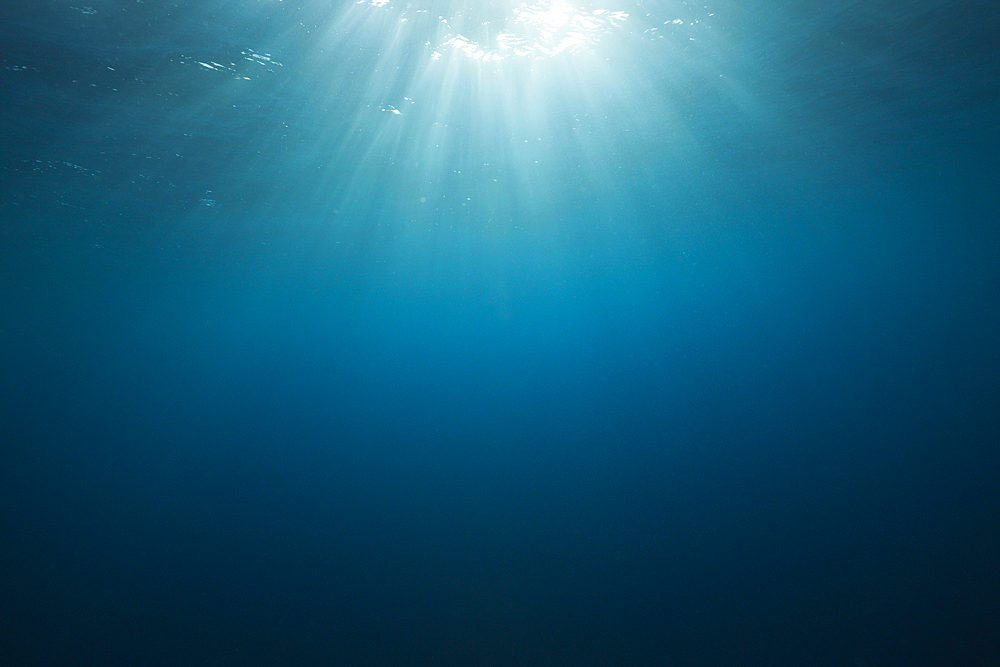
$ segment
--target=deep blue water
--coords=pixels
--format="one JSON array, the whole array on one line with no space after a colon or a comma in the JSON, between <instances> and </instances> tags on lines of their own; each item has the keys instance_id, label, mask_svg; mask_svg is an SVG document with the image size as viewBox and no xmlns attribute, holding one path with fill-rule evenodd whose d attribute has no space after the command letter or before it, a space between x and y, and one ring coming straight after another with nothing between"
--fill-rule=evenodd
<instances>
[{"instance_id":1,"label":"deep blue water","mask_svg":"<svg viewBox=\"0 0 1000 667\"><path fill-rule=\"evenodd\" d=\"M1000 215L1000 12L987 0L631 2L545 14L515 3L365 3L307 0L43 0L0 8L0 663L7 665L1000 665Z\"/></svg>"}]
</instances>

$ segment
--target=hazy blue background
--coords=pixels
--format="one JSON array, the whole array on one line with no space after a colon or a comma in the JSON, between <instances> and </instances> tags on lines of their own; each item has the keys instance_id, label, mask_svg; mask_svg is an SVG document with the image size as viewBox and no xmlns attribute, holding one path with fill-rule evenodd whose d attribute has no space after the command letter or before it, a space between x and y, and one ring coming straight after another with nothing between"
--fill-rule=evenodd
<instances>
[{"instance_id":1,"label":"hazy blue background","mask_svg":"<svg viewBox=\"0 0 1000 667\"><path fill-rule=\"evenodd\" d=\"M290 0L42 0L2 5L0 36L0 662L7 665L1000 665L1000 388L997 194L1000 190L1000 14L994 1L897 0L644 2L582 7L589 43L553 56L525 40L522 55L499 59L498 31L526 29L506 3L415 2L405 6Z\"/></svg>"}]
</instances>

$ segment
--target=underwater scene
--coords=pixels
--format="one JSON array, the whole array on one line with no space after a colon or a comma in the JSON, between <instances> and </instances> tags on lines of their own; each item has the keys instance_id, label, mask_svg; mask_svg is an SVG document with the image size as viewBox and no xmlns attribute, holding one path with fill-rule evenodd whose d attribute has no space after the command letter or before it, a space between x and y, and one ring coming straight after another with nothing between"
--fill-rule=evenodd
<instances>
[{"instance_id":1,"label":"underwater scene","mask_svg":"<svg viewBox=\"0 0 1000 667\"><path fill-rule=\"evenodd\" d=\"M0 664L15 666L290 665L872 667L1000 664L1000 24L1000 10L988 0L649 0L453 2L448 0L39 0L0 7Z\"/></svg>"}]
</instances>

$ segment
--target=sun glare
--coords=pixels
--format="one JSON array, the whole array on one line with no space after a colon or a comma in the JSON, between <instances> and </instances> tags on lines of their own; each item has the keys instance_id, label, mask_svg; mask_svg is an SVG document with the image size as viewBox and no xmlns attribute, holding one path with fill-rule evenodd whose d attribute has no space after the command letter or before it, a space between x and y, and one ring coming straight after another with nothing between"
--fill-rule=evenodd
<instances>
[{"instance_id":1,"label":"sun glare","mask_svg":"<svg viewBox=\"0 0 1000 667\"><path fill-rule=\"evenodd\" d=\"M481 44L462 34L450 35L440 47L452 47L470 57L488 62L510 57L549 57L564 53L573 53L586 48L596 46L601 35L627 21L628 14L622 11L612 12L598 9L591 12L575 8L563 0L545 0L531 5L522 5L513 9L491 43ZM435 50L435 57L441 57L441 50Z\"/></svg>"},{"instance_id":2,"label":"sun glare","mask_svg":"<svg viewBox=\"0 0 1000 667\"><path fill-rule=\"evenodd\" d=\"M310 62L317 100L328 99L342 113L320 131L313 148L315 162L332 165L328 190L308 194L315 211L363 209L368 214L377 205L395 220L407 219L416 226L454 219L457 226L475 224L468 210L487 211L484 220L511 220L514 207L539 209L544 202L566 210L568 203L626 176L624 168L644 159L633 147L648 133L682 135L684 121L669 106L668 97L637 99L635 91L652 90L666 63L671 65L667 77L680 78L703 42L697 20L678 17L683 5L660 7L662 15L636 14L637 5L578 5L568 0L540 0L534 3L360 0L318 26L324 36ZM371 201L371 183L385 183L378 202ZM331 63L328 53L347 55Z\"/></svg>"}]
</instances>

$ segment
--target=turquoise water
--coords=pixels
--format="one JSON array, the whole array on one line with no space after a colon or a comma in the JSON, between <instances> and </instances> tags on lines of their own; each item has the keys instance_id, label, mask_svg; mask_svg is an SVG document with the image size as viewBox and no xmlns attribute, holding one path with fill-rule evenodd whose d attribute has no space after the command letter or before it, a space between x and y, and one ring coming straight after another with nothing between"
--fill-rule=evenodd
<instances>
[{"instance_id":1,"label":"turquoise water","mask_svg":"<svg viewBox=\"0 0 1000 667\"><path fill-rule=\"evenodd\" d=\"M91 0L1 9L0 340L0 527L3 542L4 664L993 665L998 660L998 391L997 186L998 14L990 2L519 3Z\"/></svg>"}]
</instances>

